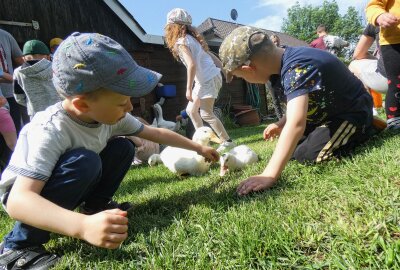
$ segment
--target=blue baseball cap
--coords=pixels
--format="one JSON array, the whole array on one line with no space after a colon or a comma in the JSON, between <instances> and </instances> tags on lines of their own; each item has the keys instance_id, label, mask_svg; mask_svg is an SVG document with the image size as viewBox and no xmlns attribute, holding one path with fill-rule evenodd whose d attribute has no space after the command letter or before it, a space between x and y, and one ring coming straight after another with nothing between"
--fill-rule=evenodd
<instances>
[{"instance_id":1,"label":"blue baseball cap","mask_svg":"<svg viewBox=\"0 0 400 270\"><path fill-rule=\"evenodd\" d=\"M152 91L163 75L140 66L134 61L132 57L120 44L109 37L96 33L83 33L75 32L62 42L54 55L52 67L53 69L53 82L58 91L65 96L73 96L91 92L103 88L110 90L123 95L135 97L140 97L145 95Z\"/></svg>"}]
</instances>

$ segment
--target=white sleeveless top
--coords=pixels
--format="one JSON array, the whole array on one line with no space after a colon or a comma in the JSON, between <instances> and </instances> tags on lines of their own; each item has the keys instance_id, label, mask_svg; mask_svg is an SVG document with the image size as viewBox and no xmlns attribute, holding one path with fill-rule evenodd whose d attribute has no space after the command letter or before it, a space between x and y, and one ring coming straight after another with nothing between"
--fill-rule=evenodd
<instances>
[{"instance_id":1,"label":"white sleeveless top","mask_svg":"<svg viewBox=\"0 0 400 270\"><path fill-rule=\"evenodd\" d=\"M219 74L220 74L220 69L214 64L213 60L209 54L204 50L199 42L195 38L190 35L186 35L186 37L178 39L175 45L176 46L180 45L184 45L188 47L191 53L196 66L195 82L201 84L206 82L210 80ZM183 59L181 52L178 50L181 61L187 66Z\"/></svg>"}]
</instances>

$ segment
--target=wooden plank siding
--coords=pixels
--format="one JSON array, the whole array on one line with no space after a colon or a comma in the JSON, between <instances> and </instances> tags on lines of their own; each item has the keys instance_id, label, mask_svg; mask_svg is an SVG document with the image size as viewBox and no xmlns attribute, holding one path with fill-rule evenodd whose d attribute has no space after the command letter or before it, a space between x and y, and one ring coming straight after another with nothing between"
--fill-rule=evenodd
<instances>
[{"instance_id":1,"label":"wooden plank siding","mask_svg":"<svg viewBox=\"0 0 400 270\"><path fill-rule=\"evenodd\" d=\"M0 0L0 20L20 22L30 22L34 20L39 22L40 30L35 30L30 27L26 27L6 25L0 25L1 28L11 33L22 48L25 41L32 39L38 39L48 44L51 38L56 37L64 38L73 32L97 32L109 36L117 41L127 49L139 64L163 74L163 78L159 81L164 84L172 84L177 86L177 97L167 99L163 107L164 119L174 121L177 114L186 107L187 101L185 96L186 86L186 70L183 64L177 62L166 47L162 45L142 43L139 39L105 3L99 0ZM216 104L246 104L246 89L244 81L236 79L230 84L224 84L220 92L220 97ZM139 99L133 100L134 106L134 114L144 116L146 120L152 121L154 115L150 106L158 100L154 91L145 97L146 112L141 115ZM262 88L260 94L262 103L261 112L265 115L265 92ZM219 48L213 48L215 52Z\"/></svg>"},{"instance_id":2,"label":"wooden plank siding","mask_svg":"<svg viewBox=\"0 0 400 270\"><path fill-rule=\"evenodd\" d=\"M74 32L97 32L111 37L119 42L128 50L136 50L143 46L139 40L130 30L106 5L103 1L93 0L0 0L0 19L7 21L25 22L38 21L40 26L40 30L34 30L33 28L27 27L4 25L0 25L1 28L11 33L21 46L28 39L38 39L49 45L50 38L59 37L63 38Z\"/></svg>"},{"instance_id":3,"label":"wooden plank siding","mask_svg":"<svg viewBox=\"0 0 400 270\"><path fill-rule=\"evenodd\" d=\"M165 85L171 84L176 85L177 91L176 97L172 98L167 98L163 106L162 105L163 111L164 119L171 121L175 121L175 117L181 110L185 108L187 102L185 97L186 85L186 69L183 64L179 63L173 59L172 55L167 48L159 45L154 45L154 50L148 52L136 51L132 53L134 58L139 64L162 74L163 78L159 81ZM151 109L151 105L158 101L155 91L144 97L146 101L146 108L147 114L143 115L150 122L154 117ZM133 100L134 110L134 114L141 115L138 100Z\"/></svg>"}]
</instances>

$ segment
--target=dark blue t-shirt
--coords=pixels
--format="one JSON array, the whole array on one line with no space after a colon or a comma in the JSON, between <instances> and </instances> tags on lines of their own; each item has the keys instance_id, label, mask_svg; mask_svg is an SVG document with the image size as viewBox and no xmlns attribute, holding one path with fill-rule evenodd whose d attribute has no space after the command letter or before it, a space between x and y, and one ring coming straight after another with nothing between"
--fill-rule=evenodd
<instances>
[{"instance_id":1,"label":"dark blue t-shirt","mask_svg":"<svg viewBox=\"0 0 400 270\"><path fill-rule=\"evenodd\" d=\"M357 126L370 126L372 122L372 99L369 93L365 89L362 84L337 57L328 52L312 48L302 47L287 47L282 57L281 80L285 95L288 101L301 95L308 94L309 98L307 118L307 125L318 126L336 119L347 120Z\"/></svg>"}]
</instances>

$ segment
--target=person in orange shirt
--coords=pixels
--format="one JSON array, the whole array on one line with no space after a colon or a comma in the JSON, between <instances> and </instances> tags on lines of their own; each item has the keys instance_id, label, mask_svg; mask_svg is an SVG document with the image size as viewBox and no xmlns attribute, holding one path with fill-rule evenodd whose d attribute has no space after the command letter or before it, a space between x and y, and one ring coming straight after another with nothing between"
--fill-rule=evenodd
<instances>
[{"instance_id":1,"label":"person in orange shirt","mask_svg":"<svg viewBox=\"0 0 400 270\"><path fill-rule=\"evenodd\" d=\"M386 95L385 105L385 109L387 117L387 129L393 129L400 130L400 48L400 0L371 0L367 6L366 13L368 22L376 26L380 26L380 39L381 51L388 80L388 91Z\"/></svg>"}]
</instances>

